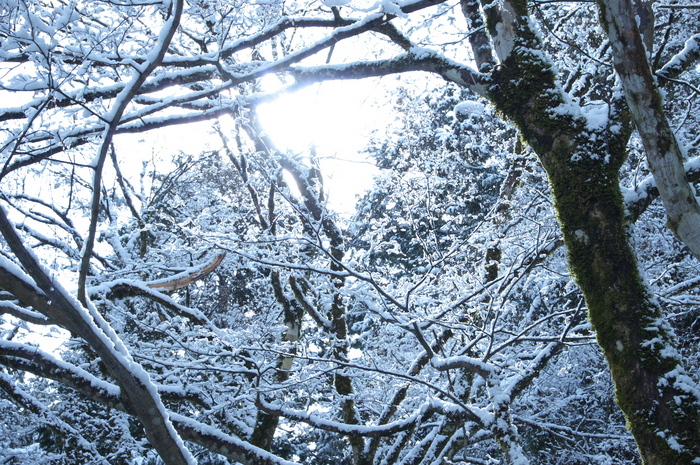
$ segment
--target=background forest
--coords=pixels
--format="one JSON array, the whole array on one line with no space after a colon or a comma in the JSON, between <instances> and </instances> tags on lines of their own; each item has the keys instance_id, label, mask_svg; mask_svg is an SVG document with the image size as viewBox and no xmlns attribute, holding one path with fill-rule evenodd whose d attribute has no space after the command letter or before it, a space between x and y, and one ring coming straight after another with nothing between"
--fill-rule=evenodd
<instances>
[{"instance_id":1,"label":"background forest","mask_svg":"<svg viewBox=\"0 0 700 465\"><path fill-rule=\"evenodd\" d=\"M700 351L700 210L694 192L700 176L700 5L681 1L389 0L260 1L208 0L0 0L0 446L0 463L13 464L523 464L700 464ZM281 96L319 82L370 79L387 91L377 110L391 113L391 124L372 133L362 154L374 165L374 185L359 198L353 214L336 214L331 193L354 181L337 172L330 182L321 169L327 155L316 150L279 150L255 109Z\"/></svg>"}]
</instances>

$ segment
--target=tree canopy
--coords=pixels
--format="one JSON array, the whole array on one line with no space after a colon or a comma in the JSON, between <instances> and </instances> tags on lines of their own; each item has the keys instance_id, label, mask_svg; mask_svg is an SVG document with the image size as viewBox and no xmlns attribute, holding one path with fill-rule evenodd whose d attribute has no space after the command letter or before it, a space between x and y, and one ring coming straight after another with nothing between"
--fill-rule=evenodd
<instances>
[{"instance_id":1,"label":"tree canopy","mask_svg":"<svg viewBox=\"0 0 700 465\"><path fill-rule=\"evenodd\" d=\"M353 0L231 2L196 0L0 0L1 121L0 190L0 455L5 463L243 464L328 463L359 464L682 464L700 463L698 315L700 212L694 186L700 178L700 42L698 6L685 1ZM396 116L389 128L373 133L364 152L378 169L373 188L362 196L352 217L334 213L317 151L279 151L260 121L257 106L314 83L395 77L383 103ZM179 148L172 128L187 128L201 143L197 150Z\"/></svg>"}]
</instances>

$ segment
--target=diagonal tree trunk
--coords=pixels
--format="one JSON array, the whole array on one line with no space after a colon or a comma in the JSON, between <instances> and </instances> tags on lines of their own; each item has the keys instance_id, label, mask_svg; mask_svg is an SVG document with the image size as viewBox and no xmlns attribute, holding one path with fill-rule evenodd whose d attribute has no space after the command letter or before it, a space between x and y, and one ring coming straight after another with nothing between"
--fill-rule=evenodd
<instances>
[{"instance_id":1,"label":"diagonal tree trunk","mask_svg":"<svg viewBox=\"0 0 700 465\"><path fill-rule=\"evenodd\" d=\"M548 175L560 224L569 253L570 267L586 299L590 319L610 367L616 389L617 401L625 415L645 463L672 465L691 462L700 456L699 403L693 384L684 373L674 346L672 332L641 278L634 253L629 243L623 201L619 186L619 170L625 159L629 130L614 131L609 128L596 132L588 128L585 119L557 84L555 72L543 52L539 37L529 26L527 1L505 1L502 7L489 4L488 26L501 64L492 73L495 83L488 94L498 109L517 125L525 139L536 152ZM667 174L676 164L657 165L663 176L670 176L675 192L682 188L676 174ZM651 112L643 116L658 128L668 126L663 114ZM683 231L693 222L686 218L695 214L692 208L676 215ZM626 114L611 115L625 127ZM666 138L664 151L674 142Z\"/></svg>"},{"instance_id":2,"label":"diagonal tree trunk","mask_svg":"<svg viewBox=\"0 0 700 465\"><path fill-rule=\"evenodd\" d=\"M654 177L668 217L668 225L683 243L688 247L695 257L700 259L700 207L693 191L686 178L683 155L673 132L663 110L661 94L655 81L647 57L649 44L645 47L635 16L635 11L629 0L600 0L599 4L601 12L601 22L611 43L615 67L623 87L626 101L645 148L649 165ZM645 39L649 39L647 30Z\"/></svg>"},{"instance_id":3,"label":"diagonal tree trunk","mask_svg":"<svg viewBox=\"0 0 700 465\"><path fill-rule=\"evenodd\" d=\"M0 265L2 286L27 305L35 306L50 319L61 325L86 341L99 356L104 365L120 386L125 400L136 414L144 429L147 439L157 451L164 463L170 465L193 464L195 460L175 430L160 397L147 372L133 360L117 335L93 308L81 306L79 302L71 297L69 293L46 272L34 254L25 246L2 207L0 210L0 231L8 246L26 270L29 276L21 275L14 264L4 263Z\"/></svg>"}]
</instances>

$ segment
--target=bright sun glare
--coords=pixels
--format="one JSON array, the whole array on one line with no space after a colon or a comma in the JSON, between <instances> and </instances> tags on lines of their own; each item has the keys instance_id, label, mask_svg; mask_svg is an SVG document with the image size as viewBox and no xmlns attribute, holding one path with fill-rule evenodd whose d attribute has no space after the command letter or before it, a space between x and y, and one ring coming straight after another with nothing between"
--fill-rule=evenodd
<instances>
[{"instance_id":1,"label":"bright sun glare","mask_svg":"<svg viewBox=\"0 0 700 465\"><path fill-rule=\"evenodd\" d=\"M292 93L283 93L273 100L260 105L257 109L264 127L278 149L293 152L306 159L311 147L315 149L325 181L325 187L331 208L342 214L353 214L357 197L371 188L376 169L374 165L362 152L373 130L383 130L391 121L391 110L385 105L379 105L386 95L386 87L380 78L339 82L333 81L312 85ZM164 128L154 134L120 134L115 140L118 147L133 155L137 153L145 159L164 149L175 147L188 153L194 153L202 148L201 132L207 132L210 123L202 123L186 127ZM3 94L3 98L19 106L27 102L26 95ZM133 163L128 167L123 167L129 176L136 176L141 167L141 163ZM263 78L263 87L279 88L279 80L271 76L267 82Z\"/></svg>"},{"instance_id":2,"label":"bright sun glare","mask_svg":"<svg viewBox=\"0 0 700 465\"><path fill-rule=\"evenodd\" d=\"M376 104L384 91L377 80L329 82L312 86L293 93L284 94L272 101L259 106L258 111L264 127L279 149L286 150L305 156L314 147L323 173L326 179L326 190L329 194L329 202L336 211L347 214L354 211L356 197L371 187L376 168L362 153L372 131L386 126L390 120L390 112Z\"/></svg>"}]
</instances>

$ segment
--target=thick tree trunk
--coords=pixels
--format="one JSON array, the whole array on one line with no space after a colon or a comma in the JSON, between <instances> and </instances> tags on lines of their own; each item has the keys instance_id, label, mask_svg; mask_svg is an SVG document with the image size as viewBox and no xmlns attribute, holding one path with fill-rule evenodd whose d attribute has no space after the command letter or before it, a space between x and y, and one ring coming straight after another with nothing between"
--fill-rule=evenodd
<instances>
[{"instance_id":1,"label":"thick tree trunk","mask_svg":"<svg viewBox=\"0 0 700 465\"><path fill-rule=\"evenodd\" d=\"M490 91L490 97L500 111L517 125L547 171L555 202L555 206L568 250L571 269L585 297L598 341L608 361L615 385L617 400L626 417L645 463L674 465L688 463L700 457L700 439L698 401L689 378L683 374L679 358L674 349L672 333L640 276L634 253L629 243L618 173L625 158L627 134L606 130L593 133L579 112L566 110L572 107L556 82L555 73L542 52L538 37L529 29L525 1L508 4L508 11L520 14L513 28L512 47L505 56L499 54L502 64L492 73L496 83ZM489 28L496 33L497 29L492 23Z\"/></svg>"},{"instance_id":2,"label":"thick tree trunk","mask_svg":"<svg viewBox=\"0 0 700 465\"><path fill-rule=\"evenodd\" d=\"M651 41L647 15L639 16L639 20L646 28L645 37L647 44L645 48L635 15L635 10L629 0L602 0L598 2L601 10L601 21L610 41L616 70L623 87L632 118L638 130L646 151L648 163L654 177L668 217L668 225L696 257L700 259L700 206L697 201L693 190L687 181L683 155L663 110L661 95L653 77L647 57Z\"/></svg>"},{"instance_id":3,"label":"thick tree trunk","mask_svg":"<svg viewBox=\"0 0 700 465\"><path fill-rule=\"evenodd\" d=\"M698 400L686 380L673 345L672 333L641 279L634 254L627 239L622 198L616 174L613 169L592 169L584 164L577 167L556 165L550 166L549 173L557 210L568 249L571 268L585 296L591 321L610 368L615 385L618 404L625 414L644 462L650 464L669 464L692 463L693 459L700 456L700 436L698 428Z\"/></svg>"}]
</instances>

